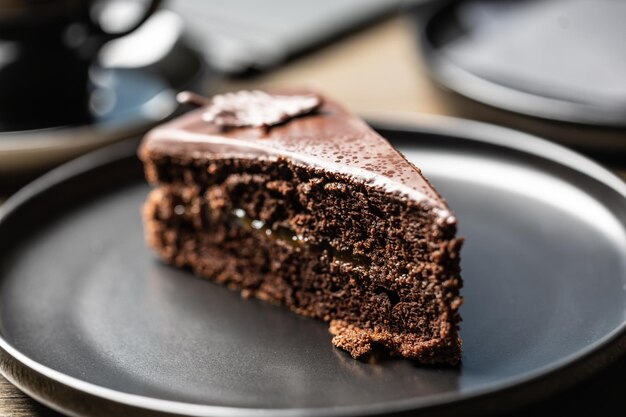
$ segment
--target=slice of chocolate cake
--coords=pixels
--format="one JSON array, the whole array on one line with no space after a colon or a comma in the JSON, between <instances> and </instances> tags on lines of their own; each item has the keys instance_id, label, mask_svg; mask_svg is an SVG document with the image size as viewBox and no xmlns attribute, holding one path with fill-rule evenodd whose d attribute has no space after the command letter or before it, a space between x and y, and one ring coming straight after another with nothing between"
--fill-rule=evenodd
<instances>
[{"instance_id":1,"label":"slice of chocolate cake","mask_svg":"<svg viewBox=\"0 0 626 417\"><path fill-rule=\"evenodd\" d=\"M441 197L415 167L370 127L329 99L310 93L277 95L246 91L205 99L187 94L186 98L202 107L148 133L139 151L149 181L156 185L145 203L144 216L148 244L169 264L190 268L196 274L240 291L246 297L256 297L285 307L294 312L329 322L334 344L358 359L379 350L428 363L459 363L461 342L458 333L461 279L459 265L460 239L455 238L456 220Z\"/></svg>"}]
</instances>

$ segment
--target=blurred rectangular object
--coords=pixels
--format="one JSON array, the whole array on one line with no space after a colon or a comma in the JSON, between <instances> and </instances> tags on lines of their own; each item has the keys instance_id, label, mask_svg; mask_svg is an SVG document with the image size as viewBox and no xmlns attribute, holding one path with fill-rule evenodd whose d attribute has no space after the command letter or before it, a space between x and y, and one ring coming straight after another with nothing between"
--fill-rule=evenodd
<instances>
[{"instance_id":1,"label":"blurred rectangular object","mask_svg":"<svg viewBox=\"0 0 626 417\"><path fill-rule=\"evenodd\" d=\"M210 63L220 70L230 73L240 73L250 69L265 70L281 63L293 56L304 52L385 16L396 12L404 5L416 1L398 0L318 0L314 1L292 0L241 0L219 1L195 0L171 0L168 6L181 15L188 24L191 32L195 35L198 46Z\"/></svg>"}]
</instances>

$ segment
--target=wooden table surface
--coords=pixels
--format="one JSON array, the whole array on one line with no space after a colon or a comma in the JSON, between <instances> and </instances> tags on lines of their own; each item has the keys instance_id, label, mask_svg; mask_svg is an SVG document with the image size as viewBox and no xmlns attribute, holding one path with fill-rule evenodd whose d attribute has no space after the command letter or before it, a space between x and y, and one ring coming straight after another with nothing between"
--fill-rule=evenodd
<instances>
[{"instance_id":1,"label":"wooden table surface","mask_svg":"<svg viewBox=\"0 0 626 417\"><path fill-rule=\"evenodd\" d=\"M265 86L285 86L309 83L329 92L355 112L365 116L406 121L419 121L419 113L457 115L456 111L447 105L444 94L429 81L415 48L414 35L409 21L402 17L394 17L295 60L268 74L245 79L227 80L220 89L224 91ZM522 415L538 412L555 412L598 411L598 403L609 411L618 406L617 415L626 415L626 359L623 359L586 383L582 384L552 398L519 411L514 415ZM61 415L31 400L0 376L0 416L59 416Z\"/></svg>"}]
</instances>

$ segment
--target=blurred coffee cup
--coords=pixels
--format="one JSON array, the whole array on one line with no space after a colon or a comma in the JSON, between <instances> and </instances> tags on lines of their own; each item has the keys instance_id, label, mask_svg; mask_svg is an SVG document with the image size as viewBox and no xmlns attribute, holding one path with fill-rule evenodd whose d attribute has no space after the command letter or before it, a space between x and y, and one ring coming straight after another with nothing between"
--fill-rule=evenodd
<instances>
[{"instance_id":1,"label":"blurred coffee cup","mask_svg":"<svg viewBox=\"0 0 626 417\"><path fill-rule=\"evenodd\" d=\"M87 0L0 0L0 130L20 130L89 122L89 68L102 46L110 40L127 35L142 25L159 6L162 0L150 0L143 2L124 0L105 1Z\"/></svg>"}]
</instances>

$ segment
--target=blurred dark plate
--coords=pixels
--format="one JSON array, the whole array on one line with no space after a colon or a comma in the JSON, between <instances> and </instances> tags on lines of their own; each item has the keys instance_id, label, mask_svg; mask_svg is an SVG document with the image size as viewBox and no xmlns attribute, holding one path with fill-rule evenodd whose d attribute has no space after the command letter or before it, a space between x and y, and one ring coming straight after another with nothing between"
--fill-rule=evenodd
<instances>
[{"instance_id":1,"label":"blurred dark plate","mask_svg":"<svg viewBox=\"0 0 626 417\"><path fill-rule=\"evenodd\" d=\"M121 139L132 137L175 114L179 107L174 96L182 89L212 91L221 77L214 69L207 65L200 54L191 46L186 38L182 21L172 11L162 10L150 18L143 27L128 36L112 41L102 49L98 63L94 63L90 77L93 89L90 102L91 121L74 125L66 125L42 129L8 130L0 123L0 175L12 175L18 172L43 169L93 149Z\"/></svg>"},{"instance_id":2,"label":"blurred dark plate","mask_svg":"<svg viewBox=\"0 0 626 417\"><path fill-rule=\"evenodd\" d=\"M430 73L438 84L467 99L451 104L464 116L511 126L542 135L585 150L626 150L626 58L620 53L626 31L621 18L626 11L626 4L607 0L596 1L590 0L470 0L431 2L425 7L417 9L416 17L419 21L421 49Z\"/></svg>"},{"instance_id":3,"label":"blurred dark plate","mask_svg":"<svg viewBox=\"0 0 626 417\"><path fill-rule=\"evenodd\" d=\"M458 368L419 366L405 360L389 360L376 365L359 362L331 346L326 324L297 316L257 300L243 300L237 293L161 264L143 243L140 207L149 189L135 155L136 141L126 142L89 155L53 171L19 192L5 204L0 222L0 365L4 375L26 393L58 410L74 415L264 415L271 416L409 414L418 410L423 414L451 415L508 409L554 392L590 375L622 353L626 342L626 185L604 168L564 148L518 132L460 119L434 118L420 127L384 128L380 130L425 172L449 202L459 219L461 235L467 237L462 256L465 304L462 309L463 364Z\"/></svg>"}]
</instances>

